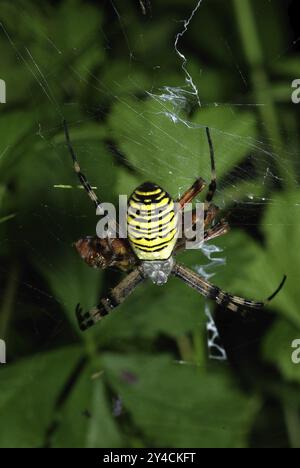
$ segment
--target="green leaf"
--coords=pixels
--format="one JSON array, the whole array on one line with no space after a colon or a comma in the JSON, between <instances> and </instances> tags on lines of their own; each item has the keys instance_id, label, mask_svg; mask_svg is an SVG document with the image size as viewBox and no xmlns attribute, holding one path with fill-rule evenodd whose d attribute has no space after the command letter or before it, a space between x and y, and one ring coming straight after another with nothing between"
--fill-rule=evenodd
<instances>
[{"instance_id":1,"label":"green leaf","mask_svg":"<svg viewBox=\"0 0 300 468\"><path fill-rule=\"evenodd\" d=\"M120 99L119 103L115 105L109 119L109 127L113 137L117 140L121 150L144 180L149 179L164 186L175 198L194 182L195 178L201 176L209 181L211 176L210 162L208 146L204 128L208 126L212 127L212 133L216 154L216 160L219 178L225 175L237 164L242 161L252 148L256 134L254 114L237 112L233 114L231 109L224 108L204 109L196 113L192 122L188 121L184 115L174 112L173 104L166 103L155 96L153 98L143 101Z\"/></svg>"},{"instance_id":2,"label":"green leaf","mask_svg":"<svg viewBox=\"0 0 300 468\"><path fill-rule=\"evenodd\" d=\"M250 237L241 231L232 230L229 234L213 242L224 250L218 256L226 260L226 264L218 269L214 282L219 286L231 293L239 295L246 298L260 301L265 300L274 292L282 279L285 272L288 276L288 280L279 294L265 307L274 309L298 323L299 317L293 304L293 298L290 294L291 289L291 284L289 284L289 278L291 274L291 265L284 261L285 264L280 265L276 260L283 256L275 252L269 238L266 239L266 245L264 248ZM286 227L282 226L277 231Z\"/></svg>"},{"instance_id":3,"label":"green leaf","mask_svg":"<svg viewBox=\"0 0 300 468\"><path fill-rule=\"evenodd\" d=\"M270 295L276 287L281 278L279 274L276 281L266 278L262 285L261 277L263 268L266 268L268 264L268 259L264 251L258 243L256 242L243 231L232 229L228 234L212 241L207 245L211 244L219 248L221 252L217 252L212 255L212 259L219 259L220 264L212 269L214 276L210 281L230 293L254 299L261 300ZM204 264L210 263L205 258ZM199 255L199 262L201 261Z\"/></svg>"},{"instance_id":4,"label":"green leaf","mask_svg":"<svg viewBox=\"0 0 300 468\"><path fill-rule=\"evenodd\" d=\"M80 303L82 307L88 310L99 302L101 280L103 276L103 272L99 270L97 271L89 267L80 258L71 246L67 246L62 255L53 257L51 261L51 268L39 263L36 259L36 266L41 272L48 283L56 299L64 309L69 320L81 337L88 338L87 334L83 335L79 330L75 314L76 305Z\"/></svg>"},{"instance_id":5,"label":"green leaf","mask_svg":"<svg viewBox=\"0 0 300 468\"><path fill-rule=\"evenodd\" d=\"M281 61L276 61L272 67L275 72L282 76L291 80L293 80L299 77L300 75L300 67L298 57L294 57L290 56L291 57L281 57ZM292 89L287 86L285 87L290 90Z\"/></svg>"},{"instance_id":6,"label":"green leaf","mask_svg":"<svg viewBox=\"0 0 300 468\"><path fill-rule=\"evenodd\" d=\"M80 348L74 347L66 347L55 351L44 353L22 360L15 364L6 363L5 367L1 366L0 401L0 418L1 422L0 447L5 448L26 448L41 447L45 442L46 432L52 421L55 404L80 355Z\"/></svg>"},{"instance_id":7,"label":"green leaf","mask_svg":"<svg viewBox=\"0 0 300 468\"><path fill-rule=\"evenodd\" d=\"M105 377L116 391L135 424L145 434L148 446L161 447L244 447L246 443L246 438L256 404L254 400L249 400L236 389L229 378L219 373L207 375L200 372L198 368L173 363L169 358L164 356L107 355L102 357L105 370Z\"/></svg>"},{"instance_id":8,"label":"green leaf","mask_svg":"<svg viewBox=\"0 0 300 468\"><path fill-rule=\"evenodd\" d=\"M23 112L12 112L1 115L0 120L0 164L2 180L6 173L4 170L4 165L12 164L11 156L13 155L13 159L15 159L14 153L16 145L23 139L33 124L33 115ZM19 155L19 147L17 153Z\"/></svg>"},{"instance_id":9,"label":"green leaf","mask_svg":"<svg viewBox=\"0 0 300 468\"><path fill-rule=\"evenodd\" d=\"M51 446L57 448L82 448L119 447L123 446L122 437L118 430L116 422L113 416L113 406L111 401L109 404L102 378L102 374L93 378L93 373L95 373L95 365L90 364L81 375L60 413L60 420L58 428L55 432L51 442Z\"/></svg>"},{"instance_id":10,"label":"green leaf","mask_svg":"<svg viewBox=\"0 0 300 468\"><path fill-rule=\"evenodd\" d=\"M293 362L292 354L297 350L291 346L295 340L300 340L300 330L296 328L286 321L281 319L276 322L267 336L263 345L263 354L266 360L277 367L285 381L300 383L300 364Z\"/></svg>"},{"instance_id":11,"label":"green leaf","mask_svg":"<svg viewBox=\"0 0 300 468\"><path fill-rule=\"evenodd\" d=\"M110 61L105 69L101 70L99 76L102 86L106 88L107 92L105 96L109 102L112 95L117 95L118 97L131 95L135 93L144 93L144 90L151 88L151 77L141 68L137 66L132 69L130 62L116 61Z\"/></svg>"},{"instance_id":12,"label":"green leaf","mask_svg":"<svg viewBox=\"0 0 300 468\"><path fill-rule=\"evenodd\" d=\"M55 297L67 313L70 321L78 329L75 318L75 305L80 302L84 308L88 309L98 303L103 272L92 269L80 258L72 244L79 239L91 235L96 235L96 226L99 219L96 215L94 205L84 190L77 189L80 183L73 168L71 158L66 148L62 134L55 138L56 143L52 152L47 148L40 148L24 159L22 163L22 172L18 174L18 185L21 193L26 190L27 196L21 200L22 210L17 219L18 223L22 219L22 246L26 238L26 245L32 246L32 259L35 266L47 281ZM71 127L70 132L74 148L83 171L90 181L92 185L97 184L97 193L100 200L113 201L116 176L113 166L112 157L101 141L101 127L97 130L96 126L89 125L76 128ZM68 189L59 189L59 185L71 187ZM32 229L33 218L38 229ZM33 212L32 216L28 218L28 211ZM15 236L21 235L17 229Z\"/></svg>"},{"instance_id":13,"label":"green leaf","mask_svg":"<svg viewBox=\"0 0 300 468\"><path fill-rule=\"evenodd\" d=\"M102 19L102 14L100 10L91 5L85 5L84 9L80 7L82 5L80 0L66 0L61 5L59 11L53 8L52 25L52 30L55 35L55 41L58 47L65 47L71 49L80 53L80 49L84 48L88 45L90 45L91 40L95 38L95 34L101 29ZM103 57L101 48L97 43L98 59L102 59Z\"/></svg>"},{"instance_id":14,"label":"green leaf","mask_svg":"<svg viewBox=\"0 0 300 468\"><path fill-rule=\"evenodd\" d=\"M272 202L268 205L262 221L262 229L265 236L265 247L261 246L244 233L233 230L227 235L213 242L225 250L220 256L226 258L226 267L220 269L216 280L218 284L233 293L243 295L250 298L263 300L270 296L276 289L284 275L288 277L285 286L274 300L270 303L270 307L274 308L295 325L299 330L300 326L300 315L298 306L300 299L299 289L297 285L298 272L300 267L300 258L298 246L300 219L300 212L298 204L299 195L297 191L278 195L273 195Z\"/></svg>"},{"instance_id":15,"label":"green leaf","mask_svg":"<svg viewBox=\"0 0 300 468\"><path fill-rule=\"evenodd\" d=\"M98 324L99 330L99 343L103 346L118 344L120 339L133 341L140 339L154 339L161 335L177 338L187 333L203 327L206 321L204 313L204 301L198 293L189 290L187 286L175 279L171 279L164 287L159 288L148 281L137 289L123 304L106 317Z\"/></svg>"},{"instance_id":16,"label":"green leaf","mask_svg":"<svg viewBox=\"0 0 300 468\"><path fill-rule=\"evenodd\" d=\"M3 223L4 223L12 219L17 215L13 213L13 214L8 215L1 218L0 219L0 224Z\"/></svg>"},{"instance_id":17,"label":"green leaf","mask_svg":"<svg viewBox=\"0 0 300 468\"><path fill-rule=\"evenodd\" d=\"M242 112L238 110L234 110L230 107L219 107L215 107L198 111L194 117L193 121L203 126L207 126L211 128L213 143L215 151L215 155L217 174L219 180L226 175L240 163L250 153L257 149L257 126L255 114L248 112ZM202 155L207 153L207 142L203 141L205 146L200 149ZM241 176L246 176L242 172Z\"/></svg>"},{"instance_id":18,"label":"green leaf","mask_svg":"<svg viewBox=\"0 0 300 468\"><path fill-rule=\"evenodd\" d=\"M285 286L276 300L277 303L283 315L294 323L300 330L300 314L299 310L300 292L298 285L298 280L300 265L299 240L300 232L300 222L299 191L287 192L274 196L263 220L262 228L267 238L267 244L268 266L263 277L274 278L274 273L278 275L286 274L288 278Z\"/></svg>"}]
</instances>

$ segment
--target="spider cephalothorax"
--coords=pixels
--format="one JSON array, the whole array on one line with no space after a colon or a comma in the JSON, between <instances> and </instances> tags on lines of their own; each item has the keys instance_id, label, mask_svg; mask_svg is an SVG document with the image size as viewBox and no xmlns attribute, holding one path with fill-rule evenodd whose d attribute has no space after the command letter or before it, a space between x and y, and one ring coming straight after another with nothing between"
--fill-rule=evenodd
<instances>
[{"instance_id":1,"label":"spider cephalothorax","mask_svg":"<svg viewBox=\"0 0 300 468\"><path fill-rule=\"evenodd\" d=\"M284 284L286 277L271 297L267 301L259 302L249 300L232 295L211 284L202 277L183 265L178 264L175 259L175 255L185 249L186 238L184 234L178 239L178 213L184 209L207 185L203 178L198 178L177 202L175 209L175 202L165 190L157 185L149 182L143 184L135 190L129 199L127 223L128 231L128 239L113 238L101 239L94 237L88 237L80 240L75 243L77 250L86 263L92 267L104 269L114 267L127 272L127 276L105 297L101 299L99 305L84 314L79 304L76 310L77 318L81 331L89 328L123 302L139 284L148 279L157 285L165 284L171 275L175 276L207 298L213 300L219 305L235 312L241 309L260 309L278 293ZM228 233L229 227L227 221L222 218L216 221L219 210L212 202L216 189L216 174L213 147L209 129L206 129L210 153L212 177L204 203L204 242ZM66 122L64 120L64 126L67 144L73 160L74 169L93 203L98 208L102 205L81 170L71 143ZM197 213L194 209L191 213L192 223L191 229L197 225Z\"/></svg>"}]
</instances>

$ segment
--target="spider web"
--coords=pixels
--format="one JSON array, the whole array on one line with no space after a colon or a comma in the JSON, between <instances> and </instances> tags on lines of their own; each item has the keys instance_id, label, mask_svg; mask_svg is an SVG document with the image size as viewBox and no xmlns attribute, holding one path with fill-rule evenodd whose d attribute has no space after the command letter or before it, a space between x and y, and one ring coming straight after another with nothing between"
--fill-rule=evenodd
<instances>
[{"instance_id":1,"label":"spider web","mask_svg":"<svg viewBox=\"0 0 300 468\"><path fill-rule=\"evenodd\" d=\"M296 162L292 149L280 147L280 141L271 141L270 137L247 136L247 130L253 126L247 110L259 110L267 103L243 99L231 102L219 102L207 99L201 91L201 80L207 80L205 64L199 70L184 51L184 44L191 30L201 18L203 8L209 8L209 2L202 0L187 8L184 18L176 22L177 32L169 50L170 56L177 55L178 63L177 77L181 77L181 83L167 82L163 64L152 59L152 82L146 87L138 85L138 38L130 35L126 15L126 6L116 1L110 0L110 5L119 24L119 33L123 36L127 51L124 59L128 66L128 75L112 82L99 76L89 64L83 64L80 68L72 64L68 65L70 75L80 91L81 83L88 84L94 100L94 107L86 107L86 119L68 119L72 130L79 130L87 123L104 114L106 110L96 104L106 96L131 119L122 121L123 130L120 136L124 144L116 150L123 158L126 148L137 148L143 151L147 148L154 153L145 165L145 159L129 158L129 166L145 179L157 178L162 184L156 168L161 167L164 174L169 174L170 180L175 181L178 191L172 195L178 198L199 174L209 181L210 169L206 153L200 155L196 146L186 143L197 138L205 149L205 139L203 130L207 124L212 128L213 136L217 143L219 165L226 176L219 180L217 195L217 205L223 208L237 204L256 208L278 203L277 199L269 198L264 195L263 186L283 185L291 182L298 187L297 175L291 171L291 161ZM26 68L35 81L49 107L49 114L56 115L58 129L63 118L74 109L76 116L77 102L62 103L57 99L58 91L64 84L51 74L51 68L41 64L27 45L19 45L5 24L0 25L8 47L12 48L17 58ZM204 265L195 260L194 269L209 279L226 265L226 253L219 247L210 244L203 247L202 252L208 261ZM208 343L212 358L225 359L227 354L219 343L219 336L213 318L211 305L206 304L204 311L208 319ZM46 120L40 120L38 104L34 99L32 104L36 109L37 134L41 142L50 146L59 159L63 142L55 142L51 137L56 128L49 127ZM44 215L53 223L49 228L49 236L54 237L58 244L65 243L65 234L55 222L55 206L42 206ZM249 84L240 64L236 62L228 39L223 40L223 48L232 58L230 73L239 75L247 89ZM224 112L225 118L231 115L233 120L239 123L239 133L235 126L227 128L209 123L213 116ZM44 34L45 45L51 48L53 61L61 61L65 53L56 43L55 37ZM23 280L23 285L41 295L47 295L49 301L62 303L60 299L50 295L30 281ZM151 22L151 14L155 13L151 2L137 1L137 7ZM237 159L226 175L226 158L231 151L244 154L246 158ZM64 196L64 190L75 190L57 175L57 182L51 189L59 191ZM81 144L81 156L86 155L96 159L93 145ZM109 183L102 179L97 188L102 198L109 187ZM171 159L166 156L165 140L174 151ZM110 49L109 33L103 31L104 45ZM132 134L133 126L142 121L141 133ZM129 89L125 98L123 92L124 80ZM33 252L36 247L32 244L26 244L26 248ZM249 177L249 167L256 173L256 177ZM115 128L121 129L117 122L112 131L113 138ZM173 26L175 20L171 17L169 26ZM150 106L145 107L145 95ZM36 221L41 214L34 213ZM143 36L143 27L141 23L141 39ZM202 113L206 117L196 119ZM242 163L247 158L247 166ZM300 204L295 201L294 208ZM277 56L273 61L282 59ZM262 120L262 127L267 124ZM42 264L43 259L38 251ZM220 153L223 159L220 163ZM129 90L135 88L134 93Z\"/></svg>"}]
</instances>

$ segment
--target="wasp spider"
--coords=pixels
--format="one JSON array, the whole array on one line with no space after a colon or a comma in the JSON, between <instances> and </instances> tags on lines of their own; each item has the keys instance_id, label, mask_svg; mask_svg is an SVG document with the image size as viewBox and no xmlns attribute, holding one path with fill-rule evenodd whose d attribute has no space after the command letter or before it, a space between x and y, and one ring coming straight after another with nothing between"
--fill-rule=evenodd
<instances>
[{"instance_id":1,"label":"wasp spider","mask_svg":"<svg viewBox=\"0 0 300 468\"><path fill-rule=\"evenodd\" d=\"M137 286L147 279L158 285L166 283L171 275L175 276L197 291L205 297L234 312L245 309L261 309L268 302L274 298L284 285L286 276L272 296L265 301L259 302L249 300L230 294L211 284L205 279L185 266L177 263L174 256L185 248L185 237L177 238L178 226L174 200L170 196L164 189L153 183L147 182L137 188L130 197L128 204L128 239L122 239L118 237L101 239L97 237L87 237L76 242L75 246L78 252L88 265L97 268L105 269L113 267L128 273L126 277L104 297L96 307L84 313L78 303L76 313L80 329L85 330L92 326L124 301L134 290ZM229 232L229 225L225 219L216 220L219 210L212 202L217 187L216 178L214 151L209 129L206 128L211 164L211 178L204 204L204 240L208 241ZM67 146L72 157L74 169L77 174L82 185L97 208L102 205L82 171L81 170L72 146L66 121L64 121L64 127ZM177 202L182 211L207 185L203 178L198 178ZM197 221L196 212L192 212L192 218L194 227Z\"/></svg>"}]
</instances>

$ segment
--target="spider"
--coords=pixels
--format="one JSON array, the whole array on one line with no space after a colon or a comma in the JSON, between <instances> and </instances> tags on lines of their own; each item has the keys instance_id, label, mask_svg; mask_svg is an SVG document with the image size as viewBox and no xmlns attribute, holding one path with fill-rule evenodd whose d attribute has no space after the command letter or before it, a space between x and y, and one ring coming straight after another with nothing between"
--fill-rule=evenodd
<instances>
[{"instance_id":1,"label":"spider","mask_svg":"<svg viewBox=\"0 0 300 468\"><path fill-rule=\"evenodd\" d=\"M82 331L88 329L122 303L140 284L149 278L155 285L162 285L166 283L171 275L179 279L208 299L215 301L218 305L233 311L261 309L279 293L286 280L286 275L276 290L266 301L258 302L242 298L225 292L182 264L177 263L175 256L185 249L186 238L177 239L178 224L174 201L164 189L151 182L145 182L135 190L129 199L127 220L128 230L128 237L124 239L118 237L110 238L87 237L79 240L75 243L75 247L82 258L89 266L102 269L115 268L127 273L126 277L104 297L100 301L98 305L87 312L83 312L79 303L76 308L76 314L79 326ZM217 187L217 183L214 150L209 128L205 127L210 156L211 170L211 180L209 184L204 204L204 240L208 241L225 234L229 231L229 225L224 217L216 221L220 209L212 203ZM67 122L63 122L67 146L72 158L74 169L82 185L97 209L102 205L84 174L82 173L71 142ZM207 183L200 176L178 201L179 209L183 210L195 197L207 187ZM197 221L194 209L192 215L193 227ZM160 208L159 215L152 207Z\"/></svg>"}]
</instances>

